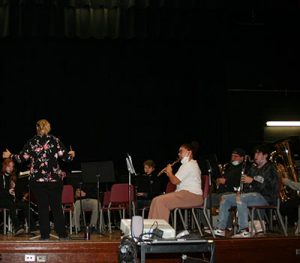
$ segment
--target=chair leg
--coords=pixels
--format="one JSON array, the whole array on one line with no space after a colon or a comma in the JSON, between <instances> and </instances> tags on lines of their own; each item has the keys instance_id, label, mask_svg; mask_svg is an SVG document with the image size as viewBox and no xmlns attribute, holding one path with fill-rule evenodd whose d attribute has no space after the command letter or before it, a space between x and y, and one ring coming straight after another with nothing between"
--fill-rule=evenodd
<instances>
[{"instance_id":1,"label":"chair leg","mask_svg":"<svg viewBox=\"0 0 300 263\"><path fill-rule=\"evenodd\" d=\"M298 217L297 228L295 234L300 234L300 204L298 207Z\"/></svg>"},{"instance_id":2,"label":"chair leg","mask_svg":"<svg viewBox=\"0 0 300 263\"><path fill-rule=\"evenodd\" d=\"M266 228L264 222L263 224L263 220L259 209L257 211L259 219L260 224L263 230L263 233L266 234ZM257 231L257 229L254 230Z\"/></svg>"},{"instance_id":3,"label":"chair leg","mask_svg":"<svg viewBox=\"0 0 300 263\"><path fill-rule=\"evenodd\" d=\"M216 238L215 234L213 230L212 226L210 222L210 220L207 213L206 209L203 209L203 212L205 219L210 231L211 231L213 238Z\"/></svg>"},{"instance_id":4,"label":"chair leg","mask_svg":"<svg viewBox=\"0 0 300 263\"><path fill-rule=\"evenodd\" d=\"M181 221L183 225L184 230L187 230L187 225L183 217L181 209L178 209L179 214Z\"/></svg>"},{"instance_id":5,"label":"chair leg","mask_svg":"<svg viewBox=\"0 0 300 263\"><path fill-rule=\"evenodd\" d=\"M111 220L111 215L110 210L107 211L108 217L108 221L109 233L112 233Z\"/></svg>"},{"instance_id":6,"label":"chair leg","mask_svg":"<svg viewBox=\"0 0 300 263\"><path fill-rule=\"evenodd\" d=\"M251 223L251 233L250 234L252 238L255 234L255 229L254 220L254 216L255 208L252 208L251 211L251 215L250 219Z\"/></svg>"},{"instance_id":7,"label":"chair leg","mask_svg":"<svg viewBox=\"0 0 300 263\"><path fill-rule=\"evenodd\" d=\"M201 237L203 237L203 235L200 224L199 223L198 219L195 213L194 208L192 210L192 217L193 217L198 230ZM211 233L214 234L212 230L211 228Z\"/></svg>"},{"instance_id":8,"label":"chair leg","mask_svg":"<svg viewBox=\"0 0 300 263\"><path fill-rule=\"evenodd\" d=\"M173 213L174 215L173 214L174 220L174 222L173 227L175 231L176 234L177 226L177 215L176 215L178 208L175 208Z\"/></svg>"},{"instance_id":9,"label":"chair leg","mask_svg":"<svg viewBox=\"0 0 300 263\"><path fill-rule=\"evenodd\" d=\"M3 223L4 231L3 229L4 235L6 235L7 231L7 210L5 209L3 209Z\"/></svg>"},{"instance_id":10,"label":"chair leg","mask_svg":"<svg viewBox=\"0 0 300 263\"><path fill-rule=\"evenodd\" d=\"M70 235L72 235L72 226L73 228L72 221L72 215L70 210L69 212L69 221L70 231Z\"/></svg>"},{"instance_id":11,"label":"chair leg","mask_svg":"<svg viewBox=\"0 0 300 263\"><path fill-rule=\"evenodd\" d=\"M277 206L276 213L276 215L278 219L283 232L285 236L288 236L286 228L285 228L281 214L279 210L279 206Z\"/></svg>"}]
</instances>

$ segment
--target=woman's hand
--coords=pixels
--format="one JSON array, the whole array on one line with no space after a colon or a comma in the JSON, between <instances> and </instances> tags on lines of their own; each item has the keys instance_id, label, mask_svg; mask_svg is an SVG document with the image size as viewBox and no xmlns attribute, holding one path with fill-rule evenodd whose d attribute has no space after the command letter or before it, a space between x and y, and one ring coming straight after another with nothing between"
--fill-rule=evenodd
<instances>
[{"instance_id":1,"label":"woman's hand","mask_svg":"<svg viewBox=\"0 0 300 263\"><path fill-rule=\"evenodd\" d=\"M11 153L7 148L3 153L2 155L4 159L9 158L10 158L12 154Z\"/></svg>"}]
</instances>

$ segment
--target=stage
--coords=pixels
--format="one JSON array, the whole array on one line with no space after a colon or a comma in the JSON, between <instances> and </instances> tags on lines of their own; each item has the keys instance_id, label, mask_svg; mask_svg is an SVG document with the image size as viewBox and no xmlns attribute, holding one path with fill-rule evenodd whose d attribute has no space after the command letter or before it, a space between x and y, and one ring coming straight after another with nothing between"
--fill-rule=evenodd
<instances>
[{"instance_id":1,"label":"stage","mask_svg":"<svg viewBox=\"0 0 300 263\"><path fill-rule=\"evenodd\" d=\"M25 262L25 256L28 262L51 262L55 263L62 262L75 263L112 262L119 262L119 249L122 236L121 230L114 230L112 234L105 233L101 235L97 233L92 234L90 240L75 240L82 238L84 234L72 235L70 240L65 241L61 241L51 238L50 241L30 240L30 236L23 235L19 237L15 237L10 234L4 235L0 235L0 262ZM291 230L288 237L281 236L279 233L275 233L264 235L259 235L254 238L235 239L231 238L219 238L213 239L208 235L205 239L213 240L215 244L215 262L221 263L236 262L249 263L258 262L300 262L300 236L295 235ZM147 254L146 258L146 262L180 262L181 254ZM201 253L192 255L198 257L202 256Z\"/></svg>"}]
</instances>

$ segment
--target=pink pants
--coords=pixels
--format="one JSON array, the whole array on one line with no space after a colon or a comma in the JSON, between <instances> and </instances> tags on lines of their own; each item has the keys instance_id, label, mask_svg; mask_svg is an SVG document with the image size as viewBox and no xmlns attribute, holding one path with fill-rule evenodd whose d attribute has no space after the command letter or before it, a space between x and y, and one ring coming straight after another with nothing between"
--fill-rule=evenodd
<instances>
[{"instance_id":1,"label":"pink pants","mask_svg":"<svg viewBox=\"0 0 300 263\"><path fill-rule=\"evenodd\" d=\"M156 197L152 200L148 216L148 219L163 219L169 222L170 211L174 209L175 208L187 208L197 206L201 206L203 203L203 197L202 195L198 195L185 190L182 190L177 192L173 192L162 195Z\"/></svg>"}]
</instances>

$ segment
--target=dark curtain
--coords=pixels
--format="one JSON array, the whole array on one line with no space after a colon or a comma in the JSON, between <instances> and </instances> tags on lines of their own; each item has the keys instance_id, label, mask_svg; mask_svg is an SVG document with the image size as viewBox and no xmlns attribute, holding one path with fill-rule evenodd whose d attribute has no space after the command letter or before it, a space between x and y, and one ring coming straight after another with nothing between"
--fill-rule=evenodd
<instances>
[{"instance_id":1,"label":"dark curtain","mask_svg":"<svg viewBox=\"0 0 300 263\"><path fill-rule=\"evenodd\" d=\"M157 37L161 36L172 37L180 36L181 25L185 23L184 13L198 7L200 1L184 0L67 0L63 1L59 0L0 0L0 37L57 37L78 38L82 39L91 38L101 39L106 38L114 39L118 38L149 37Z\"/></svg>"}]
</instances>

